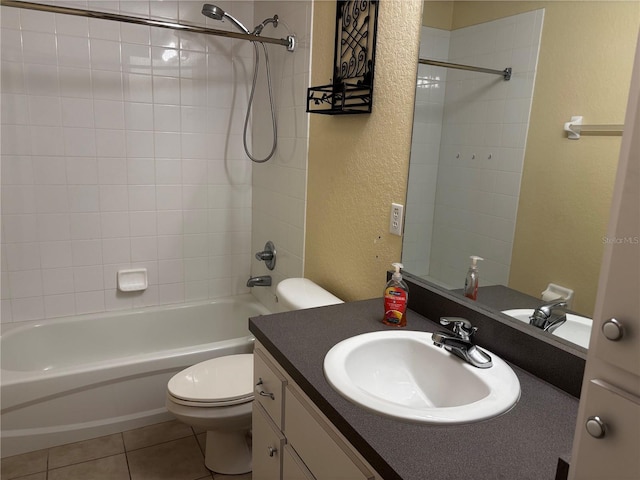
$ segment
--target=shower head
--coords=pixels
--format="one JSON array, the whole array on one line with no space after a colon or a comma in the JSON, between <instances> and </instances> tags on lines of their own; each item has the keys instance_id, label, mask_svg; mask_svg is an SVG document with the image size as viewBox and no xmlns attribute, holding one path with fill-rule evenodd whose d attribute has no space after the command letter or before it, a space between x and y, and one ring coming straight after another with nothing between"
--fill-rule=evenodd
<instances>
[{"instance_id":1,"label":"shower head","mask_svg":"<svg viewBox=\"0 0 640 480\"><path fill-rule=\"evenodd\" d=\"M221 21L223 19L225 12L224 10L217 6L212 4L204 4L202 8L202 14L212 19Z\"/></svg>"},{"instance_id":2,"label":"shower head","mask_svg":"<svg viewBox=\"0 0 640 480\"><path fill-rule=\"evenodd\" d=\"M202 14L212 19L222 21L226 18L240 30L247 34L250 34L249 30L240 22L231 15L219 7L215 5L211 4L204 4L202 8Z\"/></svg>"}]
</instances>

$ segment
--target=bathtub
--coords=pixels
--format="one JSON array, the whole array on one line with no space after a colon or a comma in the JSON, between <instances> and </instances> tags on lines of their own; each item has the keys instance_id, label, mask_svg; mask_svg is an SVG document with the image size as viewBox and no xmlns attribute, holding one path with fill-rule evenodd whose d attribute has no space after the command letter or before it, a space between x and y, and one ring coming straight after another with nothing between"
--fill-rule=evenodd
<instances>
[{"instance_id":1,"label":"bathtub","mask_svg":"<svg viewBox=\"0 0 640 480\"><path fill-rule=\"evenodd\" d=\"M49 321L11 330L0 338L1 453L3 457L123 431L173 418L164 407L167 381L178 371L196 363L223 355L252 352L253 339L248 330L248 318L270 312L251 295L241 295L207 302L144 309L106 314L86 315Z\"/></svg>"}]
</instances>

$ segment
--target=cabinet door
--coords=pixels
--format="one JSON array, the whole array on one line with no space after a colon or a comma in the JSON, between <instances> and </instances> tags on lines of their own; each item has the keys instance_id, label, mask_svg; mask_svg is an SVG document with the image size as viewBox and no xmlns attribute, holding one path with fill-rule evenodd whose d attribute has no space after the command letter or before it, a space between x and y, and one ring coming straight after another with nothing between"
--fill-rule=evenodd
<instances>
[{"instance_id":1,"label":"cabinet door","mask_svg":"<svg viewBox=\"0 0 640 480\"><path fill-rule=\"evenodd\" d=\"M640 437L640 303L638 297L640 290L640 186L640 176L640 41L639 37L622 142L617 176L614 190L611 213L602 265L594 315L593 331L588 353L569 476L572 480L595 479L640 479L639 443Z\"/></svg>"},{"instance_id":2,"label":"cabinet door","mask_svg":"<svg viewBox=\"0 0 640 480\"><path fill-rule=\"evenodd\" d=\"M374 480L374 475L355 456L345 444L313 409L301 393L288 385L285 392L285 426L284 433L288 442L297 453L313 475L318 480Z\"/></svg>"},{"instance_id":3,"label":"cabinet door","mask_svg":"<svg viewBox=\"0 0 640 480\"><path fill-rule=\"evenodd\" d=\"M277 480L281 479L281 470L282 454L285 443L285 438L276 427L270 419L268 415L260 405L254 402L253 408L252 425L252 452L253 476L256 480L260 479Z\"/></svg>"},{"instance_id":4,"label":"cabinet door","mask_svg":"<svg viewBox=\"0 0 640 480\"><path fill-rule=\"evenodd\" d=\"M254 352L254 378L256 387L255 400L263 407L280 430L282 430L284 388L287 382L286 379L278 370L261 350L257 349Z\"/></svg>"},{"instance_id":5,"label":"cabinet door","mask_svg":"<svg viewBox=\"0 0 640 480\"><path fill-rule=\"evenodd\" d=\"M283 453L283 473L282 480L316 480L314 477L295 452L289 445L285 445Z\"/></svg>"},{"instance_id":6,"label":"cabinet door","mask_svg":"<svg viewBox=\"0 0 640 480\"><path fill-rule=\"evenodd\" d=\"M597 479L635 480L640 479L640 458L638 449L640 445L640 399L601 380L596 379L589 382L586 390L589 400L584 428L586 428L586 422L591 422L591 434L584 435L575 462L574 478L582 480ZM600 424L603 426L602 436L598 437Z\"/></svg>"}]
</instances>

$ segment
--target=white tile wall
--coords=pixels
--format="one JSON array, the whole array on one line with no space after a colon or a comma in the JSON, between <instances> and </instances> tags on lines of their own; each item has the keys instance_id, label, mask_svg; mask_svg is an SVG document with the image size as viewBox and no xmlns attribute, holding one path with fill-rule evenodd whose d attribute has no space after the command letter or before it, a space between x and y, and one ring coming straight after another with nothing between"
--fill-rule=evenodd
<instances>
[{"instance_id":1,"label":"white tile wall","mask_svg":"<svg viewBox=\"0 0 640 480\"><path fill-rule=\"evenodd\" d=\"M280 123L278 156L268 164L255 169L252 195L252 166L242 151L242 130L253 54L249 43L140 26L2 7L2 322L17 322L91 312L188 301L245 292L248 273L261 273L262 265L250 264L255 249L271 238L281 249L275 278L302 274L307 120L303 105L308 78L310 31L310 2L260 2L254 7L253 2L229 1L223 7L250 25L276 13L285 21L274 34L284 36L288 27L297 34L300 47L296 55L270 46ZM230 24L211 21L200 14L202 1L154 1L90 1L90 8L177 20L229 30ZM115 277L118 268L147 267L151 286L144 293L128 295L116 292ZM254 145L266 144L263 114L254 114ZM75 1L64 3L82 9L88 2ZM252 196L255 211L252 240ZM260 93L257 110L265 108Z\"/></svg>"},{"instance_id":2,"label":"white tile wall","mask_svg":"<svg viewBox=\"0 0 640 480\"><path fill-rule=\"evenodd\" d=\"M278 124L278 148L273 158L265 163L254 165L252 206L253 216L251 249L253 253L263 250L266 240L274 241L277 252L276 270L269 271L263 262L259 262L251 256L251 275L271 274L273 278L273 287L253 287L253 293L264 303L275 310L275 285L284 278L303 276L304 233L309 114L305 113L306 105L306 92L309 82L312 4L308 2L286 1L261 1L256 3L255 20L259 22L277 13L282 21L275 31L269 25L262 34L283 37L290 33L296 34L298 48L293 55L284 49L269 49ZM257 92L256 108L253 119L253 148L259 158L265 157L272 145L270 109L263 70L260 80L263 88Z\"/></svg>"},{"instance_id":3,"label":"white tile wall","mask_svg":"<svg viewBox=\"0 0 640 480\"><path fill-rule=\"evenodd\" d=\"M479 255L486 259L481 265L482 284L506 284L508 280L519 192L544 10L538 10L450 32L448 61L502 70L509 65L513 68L513 75L509 83L491 75L455 70L447 71L443 110L432 108L426 112L423 103L417 107L413 130L423 132L418 147L421 156L412 155L403 261L407 269L455 288L462 286L470 255ZM425 28L423 35L431 41L434 49L439 45L438 32ZM425 161L435 151L438 155L437 167ZM424 124L437 123L442 118L441 133L436 126L426 131ZM425 154L423 145L432 139L433 143ZM432 179L437 175L437 190ZM435 56L442 52L429 52Z\"/></svg>"},{"instance_id":4,"label":"white tile wall","mask_svg":"<svg viewBox=\"0 0 640 480\"><path fill-rule=\"evenodd\" d=\"M409 178L403 244L403 263L408 271L420 276L428 276L436 193L436 186L444 109L447 68L419 65L417 82L410 164L410 174ZM449 52L449 44L451 32L428 27L422 27L420 46L420 58L439 60L447 60Z\"/></svg>"}]
</instances>

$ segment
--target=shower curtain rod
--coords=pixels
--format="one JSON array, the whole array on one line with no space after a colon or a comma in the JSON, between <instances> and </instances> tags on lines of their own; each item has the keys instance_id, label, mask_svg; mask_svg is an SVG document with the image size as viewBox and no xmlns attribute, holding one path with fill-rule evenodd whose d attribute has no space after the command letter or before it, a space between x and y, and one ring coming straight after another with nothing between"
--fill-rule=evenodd
<instances>
[{"instance_id":1,"label":"shower curtain rod","mask_svg":"<svg viewBox=\"0 0 640 480\"><path fill-rule=\"evenodd\" d=\"M487 68L458 64L427 59L419 59L419 63L422 64L456 69L486 73L498 75L502 76L505 81L510 80L512 72L512 67L505 68L504 70L487 69Z\"/></svg>"},{"instance_id":2,"label":"shower curtain rod","mask_svg":"<svg viewBox=\"0 0 640 480\"><path fill-rule=\"evenodd\" d=\"M84 17L122 22L141 25L171 29L185 32L205 34L264 43L268 43L285 46L287 50L293 52L295 48L295 36L289 35L285 38L279 38L264 37L248 34L207 28L191 25L187 25L159 20L148 19L118 14L42 4L21 1L7 0L0 0L0 5L5 6L40 11Z\"/></svg>"}]
</instances>

